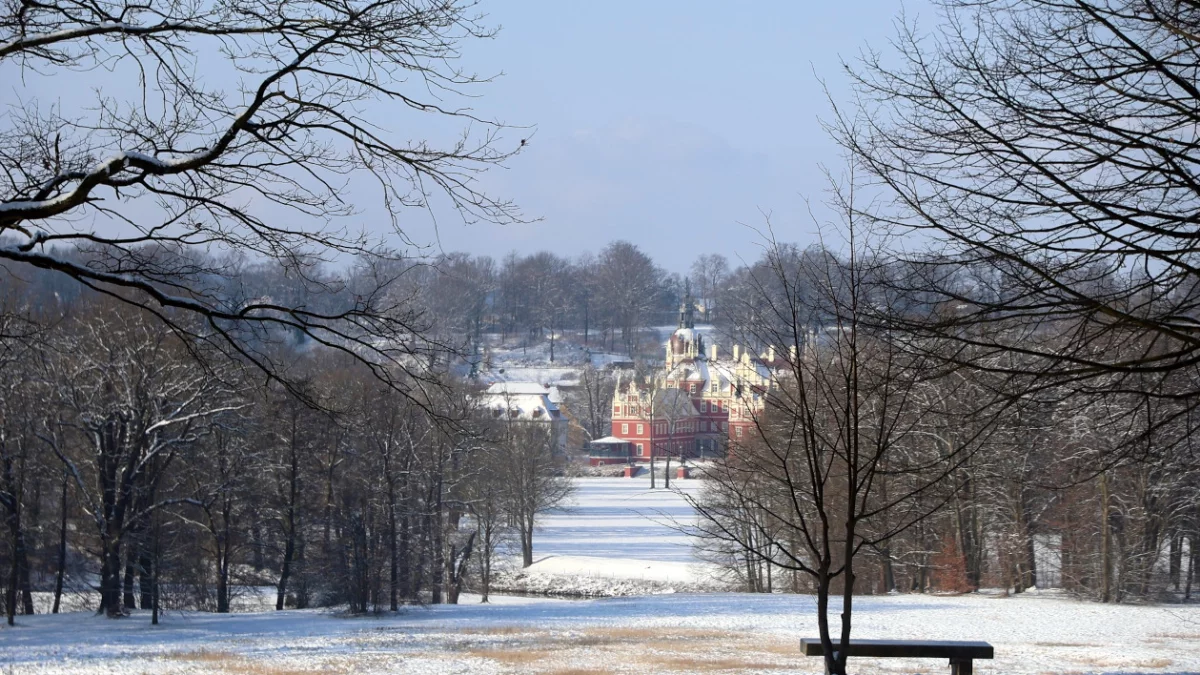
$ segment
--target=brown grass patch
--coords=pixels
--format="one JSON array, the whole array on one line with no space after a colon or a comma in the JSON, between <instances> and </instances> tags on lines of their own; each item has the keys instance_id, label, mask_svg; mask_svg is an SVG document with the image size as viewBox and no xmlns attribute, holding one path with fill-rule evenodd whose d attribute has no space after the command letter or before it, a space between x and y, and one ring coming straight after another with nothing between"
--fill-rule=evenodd
<instances>
[{"instance_id":1,"label":"brown grass patch","mask_svg":"<svg viewBox=\"0 0 1200 675\"><path fill-rule=\"evenodd\" d=\"M601 636L624 641L641 641L649 639L681 639L695 640L710 639L721 639L736 638L743 634L726 631L718 631L709 629L613 627L607 628L586 629L582 632L592 635Z\"/></svg>"},{"instance_id":2,"label":"brown grass patch","mask_svg":"<svg viewBox=\"0 0 1200 675\"><path fill-rule=\"evenodd\" d=\"M1094 647L1103 646L1092 643L1060 642L1049 641L1051 642L1038 642L1032 643L1036 646L1045 647Z\"/></svg>"},{"instance_id":3,"label":"brown grass patch","mask_svg":"<svg viewBox=\"0 0 1200 675\"><path fill-rule=\"evenodd\" d=\"M740 658L730 657L707 659L696 656L672 656L653 659L654 665L665 669L696 673L731 671L784 669L785 667L778 664L765 662L757 662Z\"/></svg>"},{"instance_id":4,"label":"brown grass patch","mask_svg":"<svg viewBox=\"0 0 1200 675\"><path fill-rule=\"evenodd\" d=\"M1117 658L1095 656L1091 657L1084 656L1070 657L1072 661L1099 668L1152 668L1159 669L1168 667L1173 664L1173 660L1165 658L1155 658L1136 661L1128 661Z\"/></svg>"},{"instance_id":5,"label":"brown grass patch","mask_svg":"<svg viewBox=\"0 0 1200 675\"><path fill-rule=\"evenodd\" d=\"M534 635L544 635L544 631L527 627L511 626L497 626L493 627L475 627L460 629L455 632L466 635L523 635L527 634Z\"/></svg>"},{"instance_id":6,"label":"brown grass patch","mask_svg":"<svg viewBox=\"0 0 1200 675\"><path fill-rule=\"evenodd\" d=\"M773 641L769 642L756 642L746 646L746 649L761 652L789 657L804 656L802 652L798 641L792 642Z\"/></svg>"},{"instance_id":7,"label":"brown grass patch","mask_svg":"<svg viewBox=\"0 0 1200 675\"><path fill-rule=\"evenodd\" d=\"M1189 640L1200 640L1200 633L1154 633L1153 637L1157 638Z\"/></svg>"},{"instance_id":8,"label":"brown grass patch","mask_svg":"<svg viewBox=\"0 0 1200 675\"><path fill-rule=\"evenodd\" d=\"M549 657L551 652L534 649L522 649L518 648L508 649L474 649L464 652L467 655L496 661L508 665L532 665Z\"/></svg>"},{"instance_id":9,"label":"brown grass patch","mask_svg":"<svg viewBox=\"0 0 1200 675\"><path fill-rule=\"evenodd\" d=\"M223 651L201 649L187 652L174 652L163 655L166 659L202 664L205 669L230 675L311 675L315 673L349 673L348 667L323 662L310 669L286 667L249 659L243 656Z\"/></svg>"},{"instance_id":10,"label":"brown grass patch","mask_svg":"<svg viewBox=\"0 0 1200 675\"><path fill-rule=\"evenodd\" d=\"M172 660L203 663L223 663L239 659L241 657L229 652L203 649L186 652L171 652L163 655L163 657Z\"/></svg>"}]
</instances>

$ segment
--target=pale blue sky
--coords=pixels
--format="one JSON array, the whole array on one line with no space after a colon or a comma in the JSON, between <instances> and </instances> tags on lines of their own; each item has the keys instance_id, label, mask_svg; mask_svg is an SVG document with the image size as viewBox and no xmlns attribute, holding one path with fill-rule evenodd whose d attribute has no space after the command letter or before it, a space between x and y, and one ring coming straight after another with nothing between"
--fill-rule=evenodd
<instances>
[{"instance_id":1,"label":"pale blue sky","mask_svg":"<svg viewBox=\"0 0 1200 675\"><path fill-rule=\"evenodd\" d=\"M401 226L410 239L429 248L503 257L507 253L546 250L571 257L621 238L634 242L670 271L684 272L701 253L723 253L734 262L758 257L760 240L749 227L761 227L770 211L778 238L806 245L817 239L804 199L819 203L826 185L820 165L839 170L843 160L818 123L831 112L821 82L841 101L849 88L841 60L853 61L866 46L888 52L902 3L888 0L852 0L840 2L613 0L606 2L482 0L488 24L501 27L497 38L468 44L460 66L481 75L504 73L493 82L473 88L471 104L480 116L537 128L510 132L510 142L532 134L527 149L505 168L491 170L482 178L490 194L514 200L534 222L518 225L463 224L452 211L435 208L437 232L428 213L417 208L402 215ZM135 79L101 70L41 77L31 72L19 81L12 66L0 79L10 78L12 99L48 106L87 107L101 96L137 101ZM342 190L359 212L337 225L386 233L390 224L380 202L378 184L365 175ZM397 125L387 133L398 139L446 138L445 120L415 114L399 106L371 111L372 120ZM233 89L238 76L228 65L206 61L196 76ZM934 25L937 12L928 0L906 0L902 8L926 30ZM100 216L75 223L80 228L113 226ZM134 209L147 209L151 223L157 213L151 202Z\"/></svg>"},{"instance_id":2,"label":"pale blue sky","mask_svg":"<svg viewBox=\"0 0 1200 675\"><path fill-rule=\"evenodd\" d=\"M502 29L496 40L471 48L466 62L481 71L504 70L504 76L484 89L477 109L510 123L537 125L526 152L486 181L542 221L524 226L464 226L444 218L439 232L442 249L501 255L508 251L548 250L568 255L597 250L613 239L630 239L670 270L684 271L697 254L713 252L756 258L755 235L741 224L762 225L760 210L772 212L777 234L806 245L816 237L803 199L821 200L825 182L818 166L839 167L841 158L818 124L830 112L820 81L825 80L835 97L844 97L848 85L840 60L852 60L868 45L886 52L902 4L880 0L837 2L689 2L682 0L596 2L488 2L482 6ZM936 9L922 1L903 4L907 17L932 27Z\"/></svg>"}]
</instances>

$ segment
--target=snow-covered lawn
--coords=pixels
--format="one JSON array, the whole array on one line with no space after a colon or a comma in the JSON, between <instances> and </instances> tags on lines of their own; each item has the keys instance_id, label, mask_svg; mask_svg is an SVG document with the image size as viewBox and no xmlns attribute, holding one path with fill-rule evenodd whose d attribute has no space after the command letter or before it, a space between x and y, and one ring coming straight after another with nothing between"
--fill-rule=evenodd
<instances>
[{"instance_id":1,"label":"snow-covered lawn","mask_svg":"<svg viewBox=\"0 0 1200 675\"><path fill-rule=\"evenodd\" d=\"M694 522L693 511L680 493L697 495L703 486L700 480L672 480L671 490L665 490L660 479L656 490L651 490L648 475L637 478L585 478L576 480L576 491L568 505L541 520L534 537L535 563L527 573L561 576L577 576L583 579L619 579L699 586L707 584L716 571L697 559L692 540L683 530Z\"/></svg>"},{"instance_id":2,"label":"snow-covered lawn","mask_svg":"<svg viewBox=\"0 0 1200 675\"><path fill-rule=\"evenodd\" d=\"M286 675L294 673L541 673L554 675L620 673L820 673L820 660L799 655L799 638L816 635L813 598L805 596L679 593L582 601L494 596L492 604L480 605L477 596L465 596L461 605L406 609L397 615L351 618L324 611L251 612L229 615L169 612L155 628L144 613L114 622L85 612L19 617L17 628L0 628L0 673L231 673L241 675ZM906 595L856 598L854 635L860 638L986 640L996 645L997 659L976 663L977 673L1200 673L1200 606L1116 606L1077 602L1054 592L1010 597L982 594L954 597ZM692 515L681 497L661 489L650 491L648 478L634 479L581 479L573 505L547 519L535 538L536 574L598 585L648 580L688 587L704 573L686 535L674 528ZM853 673L946 673L947 665L941 661L852 660ZM687 491L699 490L699 481L672 482Z\"/></svg>"},{"instance_id":3,"label":"snow-covered lawn","mask_svg":"<svg viewBox=\"0 0 1200 675\"><path fill-rule=\"evenodd\" d=\"M85 613L21 618L18 628L0 630L0 673L179 673L220 672L269 675L306 672L403 673L649 673L657 672L818 673L820 661L798 655L798 638L816 633L811 597L734 594L676 595L579 601L506 597L484 606L467 596L465 605L409 609L396 616L345 618L317 611L268 612L230 615L170 614L159 627L151 627L145 614L114 622ZM977 663L978 673L1200 673L1200 608L1111 606L1077 602L1053 595L932 597L905 595L862 598L855 605L856 636L867 638L985 639L996 645L997 660ZM947 672L946 664L936 661L858 660L852 670L863 673Z\"/></svg>"}]
</instances>

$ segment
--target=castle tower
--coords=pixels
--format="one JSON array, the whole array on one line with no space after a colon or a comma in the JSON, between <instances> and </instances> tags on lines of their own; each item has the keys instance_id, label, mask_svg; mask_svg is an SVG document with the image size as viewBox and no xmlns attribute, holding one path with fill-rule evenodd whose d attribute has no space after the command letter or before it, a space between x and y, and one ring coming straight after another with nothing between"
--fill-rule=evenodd
<instances>
[{"instance_id":1,"label":"castle tower","mask_svg":"<svg viewBox=\"0 0 1200 675\"><path fill-rule=\"evenodd\" d=\"M666 347L666 365L668 370L684 361L704 360L705 356L703 338L695 329L695 306L689 289L680 305L678 327L669 340Z\"/></svg>"}]
</instances>

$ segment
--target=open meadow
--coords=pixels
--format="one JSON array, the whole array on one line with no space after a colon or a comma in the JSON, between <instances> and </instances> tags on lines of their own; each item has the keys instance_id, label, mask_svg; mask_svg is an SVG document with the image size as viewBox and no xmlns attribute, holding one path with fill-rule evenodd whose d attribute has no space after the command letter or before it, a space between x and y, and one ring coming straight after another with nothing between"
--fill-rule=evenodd
<instances>
[{"instance_id":1,"label":"open meadow","mask_svg":"<svg viewBox=\"0 0 1200 675\"><path fill-rule=\"evenodd\" d=\"M156 628L142 611L124 620L108 620L86 611L19 618L16 628L0 629L0 671L6 674L64 673L228 673L238 675L287 675L295 673L542 673L558 675L620 673L820 673L820 660L799 655L799 638L816 634L814 599L807 596L730 593L662 593L658 595L577 600L500 596L484 606L471 594L458 606L409 607L399 613L352 617L330 610L249 611L227 615L170 612ZM977 673L1200 673L1200 607L1107 605L1073 600L1055 592L1032 592L1011 597L990 593L957 596L895 595L858 598L854 609L855 635L861 638L987 640L996 646L996 660L976 662ZM641 580L686 583L702 579L706 566L695 558L686 536L673 527L689 513L681 497L661 489L652 492L646 479L582 479L572 507L548 518L538 533L536 574L575 580L581 588ZM851 672L892 673L945 673L946 663L930 660L852 660ZM679 481L680 489L697 490L699 481Z\"/></svg>"}]
</instances>

